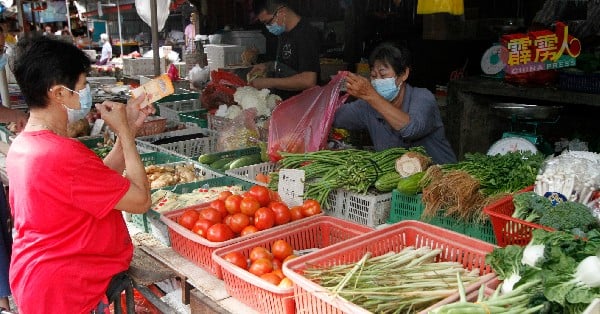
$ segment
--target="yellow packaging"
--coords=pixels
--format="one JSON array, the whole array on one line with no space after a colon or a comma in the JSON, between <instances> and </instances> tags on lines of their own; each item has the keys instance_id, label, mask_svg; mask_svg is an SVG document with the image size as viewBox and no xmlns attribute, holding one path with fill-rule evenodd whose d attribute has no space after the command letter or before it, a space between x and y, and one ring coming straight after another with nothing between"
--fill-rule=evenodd
<instances>
[{"instance_id":1,"label":"yellow packaging","mask_svg":"<svg viewBox=\"0 0 600 314\"><path fill-rule=\"evenodd\" d=\"M163 74L147 82L135 89L131 91L132 97L138 97L144 93L145 93L151 96L145 99L140 106L141 109L147 106L151 103L155 102L165 97L174 93L174 88L172 82L167 74Z\"/></svg>"}]
</instances>

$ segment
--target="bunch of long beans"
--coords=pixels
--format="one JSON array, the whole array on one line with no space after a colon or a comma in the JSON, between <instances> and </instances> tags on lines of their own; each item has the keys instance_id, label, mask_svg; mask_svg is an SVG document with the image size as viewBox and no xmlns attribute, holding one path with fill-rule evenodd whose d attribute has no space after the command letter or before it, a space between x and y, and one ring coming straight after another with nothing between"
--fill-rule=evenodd
<instances>
[{"instance_id":1,"label":"bunch of long beans","mask_svg":"<svg viewBox=\"0 0 600 314\"><path fill-rule=\"evenodd\" d=\"M306 153L282 153L281 168L288 169L299 169L305 171L305 192L304 197L317 200L323 207L327 207L327 199L332 190L342 188L360 193L366 193L380 176L395 170L395 160L410 150L398 147L376 152L352 149L336 151L325 150ZM271 177L269 188L277 189L278 177L275 172ZM421 147L409 149L416 151L423 151Z\"/></svg>"},{"instance_id":2,"label":"bunch of long beans","mask_svg":"<svg viewBox=\"0 0 600 314\"><path fill-rule=\"evenodd\" d=\"M412 247L408 247L397 253L392 252L376 257L371 257L370 253L365 254L361 260L354 264L338 265L327 267L309 267L304 270L304 276L326 288L334 294L344 298L374 313L400 313L417 312L457 292L459 286L456 279L457 273L463 282L470 283L476 282L480 278L478 268L471 271L465 269L462 264L455 262L435 262L436 258L443 250L424 247L416 249Z\"/></svg>"},{"instance_id":3,"label":"bunch of long beans","mask_svg":"<svg viewBox=\"0 0 600 314\"><path fill-rule=\"evenodd\" d=\"M484 314L526 314L539 313L544 308L544 304L535 305L530 307L530 300L534 294L541 289L541 280L537 279L518 286L513 290L505 294L500 294L501 283L491 296L485 296L485 284L480 287L476 300L468 300L460 276L457 276L457 280L459 289L460 301L453 303L444 305L429 312L431 314L451 314L455 313Z\"/></svg>"}]
</instances>

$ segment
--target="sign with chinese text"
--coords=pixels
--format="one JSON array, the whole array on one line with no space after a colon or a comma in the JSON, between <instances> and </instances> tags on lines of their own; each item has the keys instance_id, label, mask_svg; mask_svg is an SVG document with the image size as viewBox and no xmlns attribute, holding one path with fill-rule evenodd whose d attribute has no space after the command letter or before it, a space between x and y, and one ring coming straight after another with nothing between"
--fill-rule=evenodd
<instances>
[{"instance_id":1,"label":"sign with chinese text","mask_svg":"<svg viewBox=\"0 0 600 314\"><path fill-rule=\"evenodd\" d=\"M504 71L509 74L516 74L569 67L576 65L576 57L581 53L581 45L579 40L573 36L568 34L568 26L560 22L556 22L555 33L549 30L533 31L526 34L519 33L506 35L502 36L502 45L504 50L502 58L506 66Z\"/></svg>"},{"instance_id":2,"label":"sign with chinese text","mask_svg":"<svg viewBox=\"0 0 600 314\"><path fill-rule=\"evenodd\" d=\"M304 185L304 179L305 177L304 170L292 169L280 169L279 174L278 193L280 196L282 201L290 207L294 206L298 206L303 203Z\"/></svg>"}]
</instances>

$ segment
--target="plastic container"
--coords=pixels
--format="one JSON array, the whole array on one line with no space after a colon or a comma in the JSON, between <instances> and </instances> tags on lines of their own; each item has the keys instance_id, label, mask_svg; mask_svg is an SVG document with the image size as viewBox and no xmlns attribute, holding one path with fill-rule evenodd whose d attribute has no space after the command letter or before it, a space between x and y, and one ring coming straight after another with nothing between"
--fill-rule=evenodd
<instances>
[{"instance_id":1,"label":"plastic container","mask_svg":"<svg viewBox=\"0 0 600 314\"><path fill-rule=\"evenodd\" d=\"M170 154L166 152L150 152L148 153L144 153L140 155L140 157L145 166L151 165L171 163L184 161L188 161L190 160L180 156Z\"/></svg>"},{"instance_id":2,"label":"plastic container","mask_svg":"<svg viewBox=\"0 0 600 314\"><path fill-rule=\"evenodd\" d=\"M223 176L200 181L193 182L177 185L170 191L179 194L189 193L199 188L209 188L229 186L241 186L243 190L248 190L252 185L248 182L231 177ZM139 219L141 217L142 221L140 222L142 226L146 226L147 230L146 232L150 233L162 243L167 246L171 246L167 225L160 219L160 212L151 209L147 213L140 215L132 215L132 218L135 217ZM150 192L153 193L159 189L155 189Z\"/></svg>"},{"instance_id":3,"label":"plastic container","mask_svg":"<svg viewBox=\"0 0 600 314\"><path fill-rule=\"evenodd\" d=\"M179 117L179 122L186 123L186 124L191 123L201 128L208 128L208 122L206 118L206 113L201 109L202 110L187 111L178 113Z\"/></svg>"},{"instance_id":4,"label":"plastic container","mask_svg":"<svg viewBox=\"0 0 600 314\"><path fill-rule=\"evenodd\" d=\"M261 173L267 175L271 172L276 171L279 167L277 163L265 162L257 164L254 165L246 166L234 169L226 170L225 174L258 185L266 186L269 184L262 182L256 181L256 175Z\"/></svg>"},{"instance_id":5,"label":"plastic container","mask_svg":"<svg viewBox=\"0 0 600 314\"><path fill-rule=\"evenodd\" d=\"M408 246L412 246L416 248L426 246L444 250L438 257L438 261L454 261L460 263L469 270L478 269L482 278L477 282L465 288L470 290L490 280L494 276L491 267L485 264L485 256L494 249L494 245L438 227L412 220L400 222L389 227L358 236L349 241L345 241L322 249L317 253L298 257L287 262L283 266L283 273L294 282L294 296L297 313L370 313L364 309L338 296L334 295L321 286L303 276L303 270L309 265L319 266L323 267L342 264L354 263L361 259L368 251L375 257L391 251L399 251Z\"/></svg>"},{"instance_id":6,"label":"plastic container","mask_svg":"<svg viewBox=\"0 0 600 314\"><path fill-rule=\"evenodd\" d=\"M392 193L375 194L370 192L367 194L361 194L342 189L331 190L328 200L329 207L323 209L326 214L336 217L349 220L366 226L373 227L386 223L390 212Z\"/></svg>"},{"instance_id":7,"label":"plastic container","mask_svg":"<svg viewBox=\"0 0 600 314\"><path fill-rule=\"evenodd\" d=\"M159 107L160 116L164 117L170 121L180 122L180 118L179 113L188 113L192 114L197 111L201 109L200 99L188 99L186 100L182 100L170 102L163 102L155 104ZM206 113L205 109L202 110Z\"/></svg>"},{"instance_id":8,"label":"plastic container","mask_svg":"<svg viewBox=\"0 0 600 314\"><path fill-rule=\"evenodd\" d=\"M0 141L10 144L14 139L16 136L12 131L8 130L8 129L5 124L0 124Z\"/></svg>"},{"instance_id":9,"label":"plastic container","mask_svg":"<svg viewBox=\"0 0 600 314\"><path fill-rule=\"evenodd\" d=\"M554 229L511 217L514 212L513 196L509 195L489 205L484 208L484 212L489 215L498 246L503 247L510 245L515 245L526 246L530 241L532 237L532 231L535 229L542 229L550 231ZM532 191L534 187L530 187L520 192Z\"/></svg>"},{"instance_id":10,"label":"plastic container","mask_svg":"<svg viewBox=\"0 0 600 314\"><path fill-rule=\"evenodd\" d=\"M197 156L206 153L210 153L216 151L216 132L206 129L199 128L195 125L189 126L185 129L176 131L165 132L149 136L139 137L138 140L144 142L154 145L152 142L166 138L178 136L196 134L202 134L203 137L163 144L155 144L163 148L188 157ZM145 143L139 143L137 144L143 147Z\"/></svg>"},{"instance_id":11,"label":"plastic container","mask_svg":"<svg viewBox=\"0 0 600 314\"><path fill-rule=\"evenodd\" d=\"M225 288L230 295L256 310L262 313L295 313L294 307L293 288L282 288L269 283L245 270L238 267L224 260L223 256L231 252L241 252L248 258L253 247L259 246L271 249L271 244L277 240L282 239L290 243L295 250L320 249L352 238L361 234L373 231L373 229L340 219L326 216L316 216L308 218L291 228L284 230L267 230L263 235L243 241L215 250L212 255L214 261L221 266Z\"/></svg>"},{"instance_id":12,"label":"plastic container","mask_svg":"<svg viewBox=\"0 0 600 314\"><path fill-rule=\"evenodd\" d=\"M249 239L263 234L267 231L286 230L291 230L295 228L297 224L302 222L306 218L258 232L242 237L236 237L230 240L222 242L211 242L187 229L177 223L177 218L186 210L192 208L199 209L204 208L209 206L209 204L202 204L197 206L192 206L187 208L166 213L161 215L160 218L168 227L169 236L173 250L203 269L220 279L222 278L221 266L216 263L212 258L211 253L217 249L225 247L241 241Z\"/></svg>"},{"instance_id":13,"label":"plastic container","mask_svg":"<svg viewBox=\"0 0 600 314\"><path fill-rule=\"evenodd\" d=\"M437 216L426 219L421 219L425 206L421 200L422 194L412 195L408 195L401 193L397 190L393 190L391 206L389 217L387 223L391 224L405 220L417 220L441 227L460 233L494 244L496 244L496 239L491 222L488 220L480 222L466 222L453 216L445 216L442 210L435 214Z\"/></svg>"}]
</instances>

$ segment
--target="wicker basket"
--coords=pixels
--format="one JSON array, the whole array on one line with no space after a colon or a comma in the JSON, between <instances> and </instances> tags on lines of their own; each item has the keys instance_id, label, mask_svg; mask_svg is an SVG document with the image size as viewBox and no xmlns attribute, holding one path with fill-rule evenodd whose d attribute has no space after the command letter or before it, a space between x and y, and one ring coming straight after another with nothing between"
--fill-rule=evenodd
<instances>
[{"instance_id":1,"label":"wicker basket","mask_svg":"<svg viewBox=\"0 0 600 314\"><path fill-rule=\"evenodd\" d=\"M167 119L162 117L148 117L142 126L137 130L136 137L153 135L164 132L166 128Z\"/></svg>"}]
</instances>

